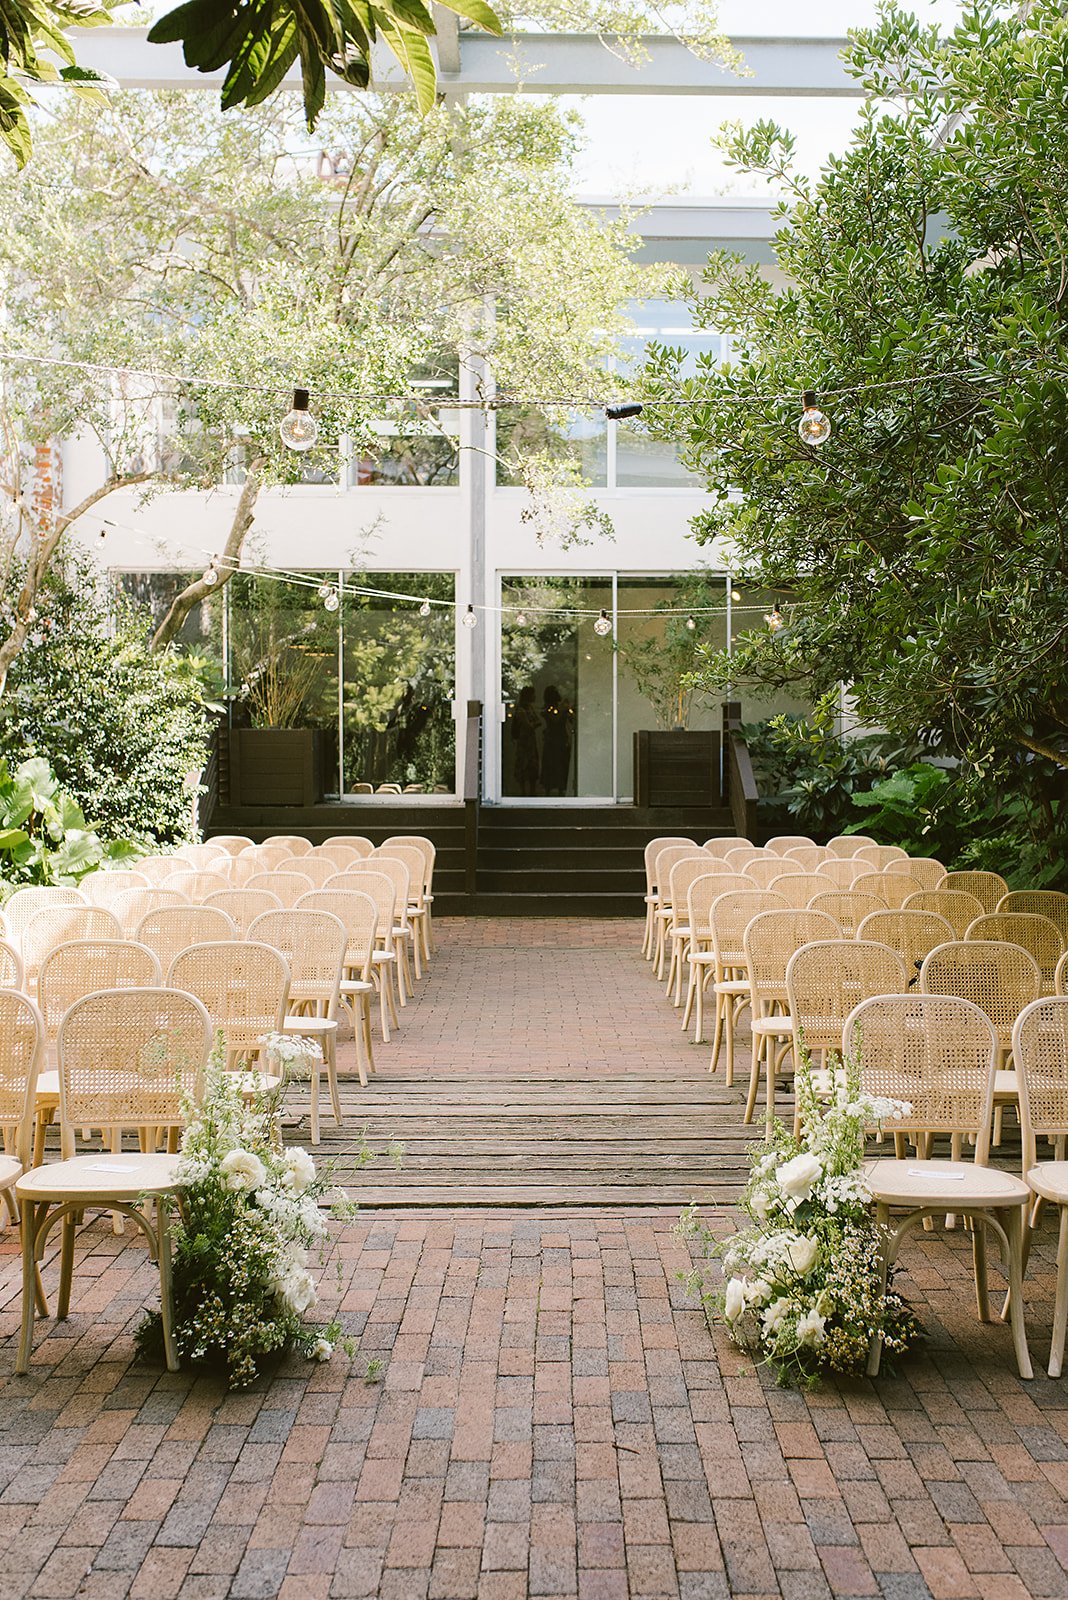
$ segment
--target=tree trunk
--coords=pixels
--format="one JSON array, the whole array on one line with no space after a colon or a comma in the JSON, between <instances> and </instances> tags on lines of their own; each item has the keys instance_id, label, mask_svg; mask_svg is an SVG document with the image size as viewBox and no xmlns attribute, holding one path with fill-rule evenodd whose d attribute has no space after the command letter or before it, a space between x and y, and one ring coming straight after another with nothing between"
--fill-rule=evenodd
<instances>
[{"instance_id":1,"label":"tree trunk","mask_svg":"<svg viewBox=\"0 0 1068 1600\"><path fill-rule=\"evenodd\" d=\"M209 583L202 577L193 581L176 596L166 615L153 636L150 647L154 653L166 648L175 638L194 607L209 594L218 593L238 569L244 540L254 520L254 510L263 479L264 458L257 458L250 464L236 507L224 549L213 565L218 577L215 583Z\"/></svg>"}]
</instances>

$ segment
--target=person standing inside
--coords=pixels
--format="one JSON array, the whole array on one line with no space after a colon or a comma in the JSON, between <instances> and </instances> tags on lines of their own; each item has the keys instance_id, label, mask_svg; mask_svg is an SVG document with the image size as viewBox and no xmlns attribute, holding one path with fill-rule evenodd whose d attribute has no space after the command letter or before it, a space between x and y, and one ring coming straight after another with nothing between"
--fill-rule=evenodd
<instances>
[{"instance_id":1,"label":"person standing inside","mask_svg":"<svg viewBox=\"0 0 1068 1600\"><path fill-rule=\"evenodd\" d=\"M533 686L528 685L520 691L511 719L511 737L515 747L515 777L521 796L530 797L536 795L539 770L538 730L542 724L535 707L535 692Z\"/></svg>"},{"instance_id":2,"label":"person standing inside","mask_svg":"<svg viewBox=\"0 0 1068 1600\"><path fill-rule=\"evenodd\" d=\"M544 689L542 713L543 736L541 766L541 781L545 794L567 794L572 749L573 731L573 709L562 700L559 690L551 684Z\"/></svg>"}]
</instances>

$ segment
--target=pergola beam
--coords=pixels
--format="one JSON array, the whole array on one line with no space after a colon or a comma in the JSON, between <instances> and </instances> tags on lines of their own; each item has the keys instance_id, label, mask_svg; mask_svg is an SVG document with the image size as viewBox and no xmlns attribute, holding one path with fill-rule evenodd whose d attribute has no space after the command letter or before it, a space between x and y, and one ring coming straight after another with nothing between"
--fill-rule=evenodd
<instances>
[{"instance_id":1,"label":"pergola beam","mask_svg":"<svg viewBox=\"0 0 1068 1600\"><path fill-rule=\"evenodd\" d=\"M596 34L515 34L500 39L472 30L457 30L448 12L438 13L449 20L436 47L441 91L451 94L514 92L519 82L529 92L561 94L671 94L723 96L856 97L863 91L845 71L840 54L846 42L840 38L736 38L731 41L744 58L748 72L744 77L694 55L673 37L651 36L644 40L644 59L633 64L605 46ZM79 63L111 75L124 88L169 89L218 88L224 74L196 72L185 65L180 45L149 45L146 29L105 27L71 33ZM388 50L375 50L373 83L380 89L402 88L406 80ZM283 81L298 89L299 74L293 72ZM331 88L345 89L340 80L331 78Z\"/></svg>"}]
</instances>

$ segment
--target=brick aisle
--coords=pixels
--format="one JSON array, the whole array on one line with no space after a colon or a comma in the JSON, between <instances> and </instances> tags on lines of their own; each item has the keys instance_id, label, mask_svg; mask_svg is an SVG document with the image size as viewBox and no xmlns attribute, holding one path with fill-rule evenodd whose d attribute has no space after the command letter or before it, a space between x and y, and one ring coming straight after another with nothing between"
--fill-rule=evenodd
<instances>
[{"instance_id":1,"label":"brick aisle","mask_svg":"<svg viewBox=\"0 0 1068 1600\"><path fill-rule=\"evenodd\" d=\"M323 1367L291 1360L249 1392L226 1397L217 1382L142 1368L132 1362L131 1333L154 1286L143 1249L94 1222L80 1235L72 1318L41 1327L31 1376L13 1377L19 1288L14 1237L0 1234L0 1595L200 1600L382 1596L384 1600L693 1600L881 1596L891 1600L1058 1597L1068 1594L1068 1386L1042 1377L1024 1385L1013 1376L1008 1329L975 1322L966 1236L926 1234L908 1246L905 1289L921 1311L932 1338L900 1376L792 1393L751 1372L718 1334L714 1340L675 1276L688 1262L671 1235L671 1214L366 1214L344 1228L322 1270L323 1320L337 1310L361 1347L354 1367L340 1354ZM1040 1374L1051 1321L1053 1235L1047 1225L1031 1263L1032 1348ZM619 981L648 982L633 953L619 952ZM385 1363L381 1382L363 1381L370 1357ZM546 1033L573 1020L543 1012Z\"/></svg>"}]
</instances>

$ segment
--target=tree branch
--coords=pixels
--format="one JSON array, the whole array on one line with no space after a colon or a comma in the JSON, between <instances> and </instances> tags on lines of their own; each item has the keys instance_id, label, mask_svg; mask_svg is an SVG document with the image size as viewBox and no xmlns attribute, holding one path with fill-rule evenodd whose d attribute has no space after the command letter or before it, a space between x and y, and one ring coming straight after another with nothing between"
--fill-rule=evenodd
<instances>
[{"instance_id":1,"label":"tree branch","mask_svg":"<svg viewBox=\"0 0 1068 1600\"><path fill-rule=\"evenodd\" d=\"M238 500L225 545L215 569L219 576L214 584L207 583L202 577L193 581L178 594L152 638L150 648L154 652L161 651L171 643L195 606L209 594L218 593L238 569L244 540L254 520L254 509L262 485L265 457L256 457L250 464Z\"/></svg>"}]
</instances>

